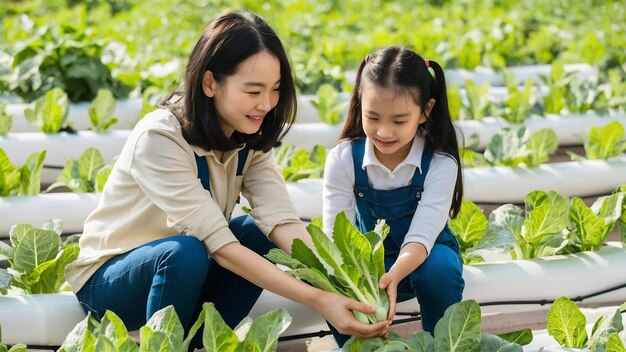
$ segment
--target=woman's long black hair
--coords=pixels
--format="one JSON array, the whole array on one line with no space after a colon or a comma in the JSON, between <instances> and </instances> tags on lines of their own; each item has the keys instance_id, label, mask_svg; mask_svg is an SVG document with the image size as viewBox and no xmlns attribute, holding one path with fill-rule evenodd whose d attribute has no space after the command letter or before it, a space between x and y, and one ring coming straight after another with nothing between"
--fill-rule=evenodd
<instances>
[{"instance_id":1,"label":"woman's long black hair","mask_svg":"<svg viewBox=\"0 0 626 352\"><path fill-rule=\"evenodd\" d=\"M362 124L361 99L362 81L366 80L379 87L395 89L399 94L409 94L424 112L429 99L433 98L435 103L425 122L418 129L418 133L425 138L425 148L435 152L441 152L452 156L456 161L458 166L456 183L450 211L451 217L456 217L461 207L463 191L462 171L457 138L457 133L449 113L446 84L442 67L434 61L427 61L411 50L393 46L383 49L366 57L361 63L357 72L355 86L349 106L347 119L339 140L353 140L365 136Z\"/></svg>"}]
</instances>

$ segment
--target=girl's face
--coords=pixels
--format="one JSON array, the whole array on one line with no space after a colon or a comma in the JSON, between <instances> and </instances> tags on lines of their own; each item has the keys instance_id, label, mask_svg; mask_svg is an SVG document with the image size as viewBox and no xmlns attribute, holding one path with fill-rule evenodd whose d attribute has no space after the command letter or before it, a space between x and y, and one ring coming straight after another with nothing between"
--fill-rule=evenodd
<instances>
[{"instance_id":1,"label":"girl's face","mask_svg":"<svg viewBox=\"0 0 626 352\"><path fill-rule=\"evenodd\" d=\"M412 144L413 139L416 135L419 125L426 121L426 115L430 113L434 102L433 98L426 105L428 111L424 112L409 94L401 94L392 88L386 88L378 86L365 79L362 83L361 104L362 126L365 133L373 143L376 156L380 162L388 166L388 163L392 165L391 170L407 156Z\"/></svg>"},{"instance_id":2,"label":"girl's face","mask_svg":"<svg viewBox=\"0 0 626 352\"><path fill-rule=\"evenodd\" d=\"M234 131L246 134L254 134L259 130L266 114L276 106L279 100L279 88L281 76L280 71L280 62L277 57L267 51L263 50L240 63L234 73L226 78L220 83L215 81L213 75L210 71L206 72L203 79L203 91L209 98L213 96L220 126L226 136L231 136Z\"/></svg>"}]
</instances>

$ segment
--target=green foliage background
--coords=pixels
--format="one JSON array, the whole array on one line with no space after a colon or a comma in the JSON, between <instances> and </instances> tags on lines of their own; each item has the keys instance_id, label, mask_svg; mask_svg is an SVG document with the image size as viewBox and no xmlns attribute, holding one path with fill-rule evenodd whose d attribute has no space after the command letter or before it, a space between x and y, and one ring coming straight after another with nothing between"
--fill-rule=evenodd
<instances>
[{"instance_id":1,"label":"green foliage background","mask_svg":"<svg viewBox=\"0 0 626 352\"><path fill-rule=\"evenodd\" d=\"M24 42L46 26L61 27L63 33L71 33L82 42L102 43L102 60L117 81L107 81L109 85L145 88L155 85L169 90L179 79L187 56L202 30L213 17L227 10L244 9L258 13L266 19L280 35L291 57L300 91L313 94L321 83L330 83L342 90L346 84L342 71L355 68L364 56L377 48L392 44L410 47L445 66L472 69L483 66L501 69L506 66L552 62L558 60L565 62L586 62L606 68L619 66L626 61L626 4L618 0L530 0L526 1L506 0L475 1L419 0L373 1L271 0L267 1L245 0L87 0L40 0L20 1L0 1L0 76L7 76L12 63L12 55L24 46ZM176 63L168 71L154 64ZM6 81L0 80L0 91L7 90Z\"/></svg>"}]
</instances>

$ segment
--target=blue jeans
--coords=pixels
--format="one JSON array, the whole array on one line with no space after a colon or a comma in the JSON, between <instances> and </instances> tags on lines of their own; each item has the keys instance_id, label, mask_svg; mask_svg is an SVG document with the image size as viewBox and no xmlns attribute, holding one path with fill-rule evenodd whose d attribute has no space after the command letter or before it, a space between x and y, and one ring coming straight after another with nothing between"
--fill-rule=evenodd
<instances>
[{"instance_id":1,"label":"blue jeans","mask_svg":"<svg viewBox=\"0 0 626 352\"><path fill-rule=\"evenodd\" d=\"M463 269L460 257L455 249L443 244L436 244L432 248L426 260L419 267L400 282L397 289L397 302L405 301L416 297L420 305L420 313L423 330L433 334L436 324L450 305L461 301L464 284L462 273ZM328 325L338 345L342 347L350 336L340 334L332 325ZM397 259L397 255L386 255L385 264L387 271Z\"/></svg>"},{"instance_id":2,"label":"blue jeans","mask_svg":"<svg viewBox=\"0 0 626 352\"><path fill-rule=\"evenodd\" d=\"M78 299L85 312L90 312L100 319L108 309L114 312L122 319L129 331L136 330L143 326L155 312L169 305L173 305L184 327L188 330L197 317L204 302L213 302L227 324L233 329L248 314L262 292L262 289L218 265L207 253L205 245L194 236L177 235L153 241L120 255L113 257L97 270L77 294ZM257 227L249 215L238 217L230 221L229 227L241 244L261 255L266 254L274 245ZM196 337L201 336L201 331Z\"/></svg>"}]
</instances>

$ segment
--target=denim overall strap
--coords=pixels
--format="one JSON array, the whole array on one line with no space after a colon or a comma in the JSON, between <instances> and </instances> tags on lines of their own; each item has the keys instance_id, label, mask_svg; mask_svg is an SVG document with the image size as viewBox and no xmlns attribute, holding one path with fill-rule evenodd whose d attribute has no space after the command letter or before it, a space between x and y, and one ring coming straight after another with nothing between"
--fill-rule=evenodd
<instances>
[{"instance_id":1,"label":"denim overall strap","mask_svg":"<svg viewBox=\"0 0 626 352\"><path fill-rule=\"evenodd\" d=\"M433 154L425 149L422 155L420 169L416 168L413 176L411 185L421 187L423 190L426 175L429 169L430 163L432 159ZM420 197L421 200L421 194Z\"/></svg>"},{"instance_id":2,"label":"denim overall strap","mask_svg":"<svg viewBox=\"0 0 626 352\"><path fill-rule=\"evenodd\" d=\"M353 163L355 179L354 192L356 204L355 211L355 217L354 222L356 227L362 232L367 232L368 228L373 229L376 221L367 210L368 207L364 199L365 194L368 193L369 188L367 173L362 168L365 144L365 137L363 137L352 141L352 149Z\"/></svg>"},{"instance_id":3,"label":"denim overall strap","mask_svg":"<svg viewBox=\"0 0 626 352\"><path fill-rule=\"evenodd\" d=\"M242 148L244 149L239 150L238 155L238 163L236 175L241 176L249 153L249 149L246 147Z\"/></svg>"},{"instance_id":4,"label":"denim overall strap","mask_svg":"<svg viewBox=\"0 0 626 352\"><path fill-rule=\"evenodd\" d=\"M433 157L433 152L428 149L424 150L421 160L421 167L415 171L410 185L391 190L377 190L368 185L367 171L362 169L362 163L365 147L365 138L353 141L352 152L354 162L355 182L354 190L356 207L355 212L355 224L361 232L372 231L378 219L385 219L390 228L390 233L385 242L385 250L387 254L398 253L411 223L424 189L424 182ZM447 245L458 252L458 244L446 225L434 243Z\"/></svg>"},{"instance_id":5,"label":"denim overall strap","mask_svg":"<svg viewBox=\"0 0 626 352\"><path fill-rule=\"evenodd\" d=\"M368 181L367 174L362 168L364 154L365 148L365 138L363 137L356 140L352 141L352 150L353 162L355 178L355 185L368 186Z\"/></svg>"},{"instance_id":6,"label":"denim overall strap","mask_svg":"<svg viewBox=\"0 0 626 352\"><path fill-rule=\"evenodd\" d=\"M355 182L354 190L355 200L355 226L363 233L374 229L376 222L383 218L390 227L390 233L385 242L385 253L390 254L398 253L415 211L423 190L422 184L424 176L416 172L410 185L391 190L377 190L369 186L367 172L362 167L365 145L365 138L353 141L352 152L354 162Z\"/></svg>"},{"instance_id":7,"label":"denim overall strap","mask_svg":"<svg viewBox=\"0 0 626 352\"><path fill-rule=\"evenodd\" d=\"M210 184L209 179L208 164L206 158L200 156L194 152L194 154L198 170L198 178L200 179L203 186L206 190L210 192ZM238 151L238 162L236 174L237 176L241 176L250 150L246 147Z\"/></svg>"},{"instance_id":8,"label":"denim overall strap","mask_svg":"<svg viewBox=\"0 0 626 352\"><path fill-rule=\"evenodd\" d=\"M200 156L194 152L194 154L198 170L198 177L200 180L205 190L210 191L209 175L207 162L206 157L202 156Z\"/></svg>"}]
</instances>

